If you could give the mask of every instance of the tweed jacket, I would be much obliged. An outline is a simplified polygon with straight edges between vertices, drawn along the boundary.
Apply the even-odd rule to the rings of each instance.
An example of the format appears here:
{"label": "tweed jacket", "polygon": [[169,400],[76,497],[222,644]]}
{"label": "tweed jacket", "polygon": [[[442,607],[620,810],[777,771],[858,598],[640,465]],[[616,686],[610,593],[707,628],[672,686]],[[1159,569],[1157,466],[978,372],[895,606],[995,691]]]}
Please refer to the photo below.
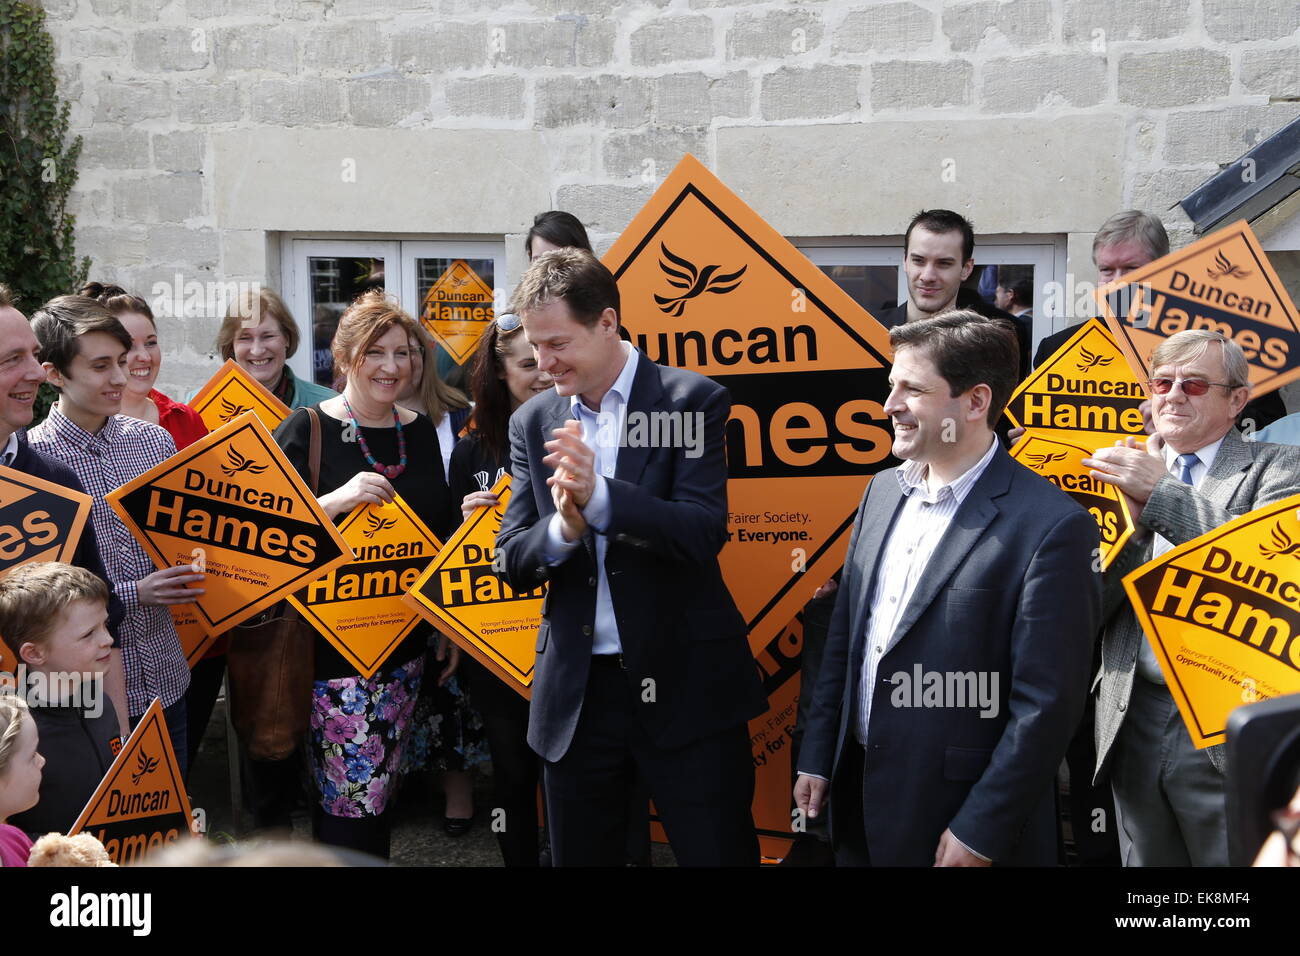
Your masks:
{"label": "tweed jacket", "polygon": [[[1243,514],[1300,492],[1300,448],[1243,440],[1235,428],[1230,428],[1198,489],[1185,484],[1172,474],[1160,478],[1138,520],[1140,534],[1135,534],[1103,575],[1103,619],[1105,623],[1101,667],[1093,684],[1098,693],[1095,726],[1097,758],[1095,781],[1100,779],[1124,719],[1132,690],[1140,644],[1146,639],[1122,586],[1123,577],[1152,558],[1153,531],[1177,546],[1205,534]],[[1226,747],[1217,744],[1206,751],[1215,768],[1225,771]]]}

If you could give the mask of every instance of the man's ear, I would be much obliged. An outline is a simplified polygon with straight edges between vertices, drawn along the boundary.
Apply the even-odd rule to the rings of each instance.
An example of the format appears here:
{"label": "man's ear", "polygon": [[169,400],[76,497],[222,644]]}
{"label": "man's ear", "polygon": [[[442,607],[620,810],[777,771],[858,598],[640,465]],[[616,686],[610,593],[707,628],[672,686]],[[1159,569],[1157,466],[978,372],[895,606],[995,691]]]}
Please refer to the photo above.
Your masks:
{"label": "man's ear", "polygon": [[40,667],[44,666],[48,658],[46,652],[41,646],[29,641],[22,644],[17,650],[18,657],[24,662],[33,667]]}
{"label": "man's ear", "polygon": [[617,337],[619,322],[619,317],[617,312],[612,307],[608,307],[602,312],[598,321],[603,331],[606,327],[613,334]]}
{"label": "man's ear", "polygon": [[984,383],[980,383],[970,389],[967,394],[967,420],[972,422],[985,420],[992,400],[991,387]]}
{"label": "man's ear", "polygon": [[964,281],[969,278],[973,270],[976,261],[973,258],[966,260],[962,267],[961,278]]}
{"label": "man's ear", "polygon": [[42,366],[45,370],[49,384],[57,388],[63,387],[64,383],[64,377],[52,362],[41,362]]}

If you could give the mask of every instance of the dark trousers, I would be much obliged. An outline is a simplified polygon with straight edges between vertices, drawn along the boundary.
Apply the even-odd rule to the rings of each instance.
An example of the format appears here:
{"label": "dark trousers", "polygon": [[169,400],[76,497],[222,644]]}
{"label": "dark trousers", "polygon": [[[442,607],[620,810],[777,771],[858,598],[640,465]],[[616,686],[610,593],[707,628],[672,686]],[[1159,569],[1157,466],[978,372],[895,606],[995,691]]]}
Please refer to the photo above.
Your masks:
{"label": "dark trousers", "polygon": [[[171,743],[178,763],[182,781],[186,778],[188,770],[186,700],[183,696],[173,704],[164,708],[163,713]],[[133,729],[138,725],[144,714],[131,716],[130,723]]]}
{"label": "dark trousers", "polygon": [[1109,771],[1094,785],[1093,780],[1096,764],[1095,729],[1095,697],[1090,693],[1080,725],[1066,752],[1065,758],[1069,772],[1069,795],[1066,806],[1070,819],[1078,866],[1120,866],[1120,854],[1117,824]]}
{"label": "dark trousers", "polygon": [[225,672],[225,654],[218,656],[200,659],[191,670],[191,682],[185,696],[187,717],[187,761],[189,767],[193,767],[217,699]]}
{"label": "dark trousers", "polygon": [[242,787],[243,799],[253,818],[254,830],[279,830],[288,831],[292,829],[291,816],[303,793],[303,754],[300,747],[284,760],[255,760],[241,752]]}
{"label": "dark trousers", "polygon": [[843,784],[835,788],[833,825],[835,848],[835,865],[839,867],[870,866],[871,862],[865,835],[864,794],[865,780],[865,754],[851,731],[845,741],[836,777]]}
{"label": "dark trousers", "polygon": [[545,763],[544,780],[547,819],[555,866],[624,866],[628,824],[629,796],[639,775],[648,788],[679,866],[750,866],[758,864],[758,844],[751,813],[754,785],[754,771],[746,724],[741,724],[670,750],[653,746],[633,709],[637,698],[616,658],[594,657],[574,738],[566,754],[558,761]]}
{"label": "dark trousers", "polygon": [[537,791],[540,779],[541,760],[527,744],[528,701],[481,665],[463,655],[460,673],[466,678],[472,702],[481,716],[492,761],[494,806],[491,825],[496,834],[504,865],[508,867],[536,867],[540,864],[537,818]]}

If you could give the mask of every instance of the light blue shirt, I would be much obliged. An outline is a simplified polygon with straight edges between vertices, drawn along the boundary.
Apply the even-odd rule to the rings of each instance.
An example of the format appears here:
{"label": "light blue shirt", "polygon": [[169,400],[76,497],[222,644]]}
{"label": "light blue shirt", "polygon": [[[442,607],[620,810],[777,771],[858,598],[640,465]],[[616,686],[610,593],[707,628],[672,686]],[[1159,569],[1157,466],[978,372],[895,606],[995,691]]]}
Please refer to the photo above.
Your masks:
{"label": "light blue shirt", "polygon": [[1253,436],[1255,441],[1300,446],[1300,411],[1286,416],[1259,430]]}
{"label": "light blue shirt", "polygon": [[[581,423],[583,442],[594,451],[595,486],[588,503],[581,511],[594,534],[597,572],[597,591],[592,654],[615,654],[623,652],[605,568],[610,502],[607,480],[614,477],[626,416],[626,408],[638,364],[638,352],[628,342],[622,342],[626,357],[621,373],[602,399],[599,411],[590,410],[577,395],[571,396],[572,416]],[[565,541],[561,529],[562,522],[557,511],[548,525],[547,562],[553,566],[563,563],[582,542]]]}

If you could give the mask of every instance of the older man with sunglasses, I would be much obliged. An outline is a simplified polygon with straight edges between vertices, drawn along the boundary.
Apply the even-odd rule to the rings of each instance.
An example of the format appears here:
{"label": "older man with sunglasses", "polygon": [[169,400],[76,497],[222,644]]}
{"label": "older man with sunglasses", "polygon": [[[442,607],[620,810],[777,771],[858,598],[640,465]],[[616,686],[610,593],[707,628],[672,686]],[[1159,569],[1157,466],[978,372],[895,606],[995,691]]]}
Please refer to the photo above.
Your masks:
{"label": "older man with sunglasses", "polygon": [[1132,437],[1083,461],[1094,477],[1118,487],[1126,496],[1139,529],[1104,575],[1103,616],[1106,620],[1096,708],[1097,778],[1109,763],[1123,863],[1127,866],[1226,866],[1228,862],[1224,784],[1224,746],[1195,749],[1122,586],[1122,578],[1139,565],[1256,508],[1300,492],[1300,449],[1243,440],[1232,424],[1249,399],[1247,364],[1241,348],[1215,331],[1187,330],[1170,337],[1153,351],[1150,386],[1154,432],[1143,449]]}

